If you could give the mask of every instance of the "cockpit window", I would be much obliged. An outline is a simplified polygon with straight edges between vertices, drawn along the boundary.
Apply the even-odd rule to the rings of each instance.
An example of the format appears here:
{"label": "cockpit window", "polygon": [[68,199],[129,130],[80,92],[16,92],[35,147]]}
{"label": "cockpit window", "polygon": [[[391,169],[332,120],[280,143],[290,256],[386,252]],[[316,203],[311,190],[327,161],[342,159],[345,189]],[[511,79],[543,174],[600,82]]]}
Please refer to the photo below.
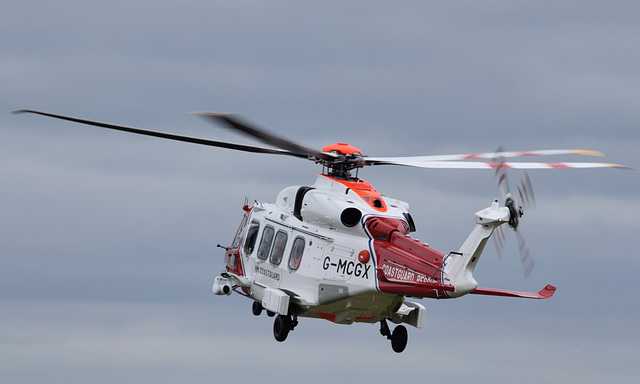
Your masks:
{"label": "cockpit window", "polygon": [[254,250],[260,225],[258,221],[253,220],[250,225],[249,229],[248,229],[244,245],[244,249],[246,254],[251,254]]}
{"label": "cockpit window", "polygon": [[291,252],[289,260],[289,268],[292,270],[296,270],[299,268],[302,256],[305,246],[305,239],[301,237],[297,237],[293,243]]}
{"label": "cockpit window", "polygon": [[270,259],[270,262],[275,265],[279,265],[282,260],[288,237],[286,232],[282,231],[278,231],[275,237],[273,248]]}
{"label": "cockpit window", "polygon": [[258,259],[262,260],[266,260],[268,257],[274,235],[274,228],[270,226],[266,226],[263,231],[262,238],[259,246],[257,255]]}
{"label": "cockpit window", "polygon": [[248,215],[245,214],[237,231],[234,239],[232,245],[232,249],[237,249],[240,245],[243,232],[245,226],[248,218]]}

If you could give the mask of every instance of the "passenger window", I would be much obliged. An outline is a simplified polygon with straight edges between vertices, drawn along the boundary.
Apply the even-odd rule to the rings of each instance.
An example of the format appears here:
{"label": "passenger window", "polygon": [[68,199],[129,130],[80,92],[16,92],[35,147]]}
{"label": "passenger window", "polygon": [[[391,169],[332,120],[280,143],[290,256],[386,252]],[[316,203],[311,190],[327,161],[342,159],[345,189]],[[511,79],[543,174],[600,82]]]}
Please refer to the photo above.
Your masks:
{"label": "passenger window", "polygon": [[301,237],[298,237],[294,240],[289,260],[289,268],[292,270],[296,270],[299,268],[302,256],[305,246],[305,239]]}
{"label": "passenger window", "polygon": [[238,248],[241,242],[242,232],[243,234],[243,229],[245,228],[248,216],[248,215],[245,214],[237,231],[234,240],[232,244],[232,249],[235,249],[234,250]]}
{"label": "passenger window", "polygon": [[247,233],[244,245],[244,249],[246,254],[251,254],[254,250],[260,225],[259,222],[254,220],[251,223]]}
{"label": "passenger window", "polygon": [[258,259],[262,260],[266,260],[268,257],[274,235],[274,228],[270,226],[266,226],[263,232],[261,241],[259,246],[257,255]]}
{"label": "passenger window", "polygon": [[287,236],[286,232],[282,231],[278,231],[276,235],[270,259],[270,262],[275,265],[279,265],[281,263],[286,245],[288,236]]}

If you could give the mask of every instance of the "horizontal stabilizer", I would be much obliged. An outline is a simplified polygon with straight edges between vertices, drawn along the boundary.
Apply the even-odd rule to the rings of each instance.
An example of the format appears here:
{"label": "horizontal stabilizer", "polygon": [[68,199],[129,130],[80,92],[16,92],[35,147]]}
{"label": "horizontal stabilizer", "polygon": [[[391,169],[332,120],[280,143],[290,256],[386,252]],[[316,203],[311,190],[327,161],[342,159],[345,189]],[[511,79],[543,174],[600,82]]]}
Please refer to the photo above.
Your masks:
{"label": "horizontal stabilizer", "polygon": [[545,299],[550,298],[554,294],[556,290],[555,286],[549,284],[537,293],[514,291],[497,289],[483,288],[478,288],[469,294],[489,295],[494,296],[515,297],[537,299]]}

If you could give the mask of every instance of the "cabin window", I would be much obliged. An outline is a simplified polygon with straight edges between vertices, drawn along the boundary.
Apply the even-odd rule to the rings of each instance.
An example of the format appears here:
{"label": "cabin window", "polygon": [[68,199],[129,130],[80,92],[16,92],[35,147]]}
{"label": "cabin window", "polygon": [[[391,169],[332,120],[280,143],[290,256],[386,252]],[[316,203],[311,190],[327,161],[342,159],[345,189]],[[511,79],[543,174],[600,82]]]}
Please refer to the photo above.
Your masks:
{"label": "cabin window", "polygon": [[296,270],[299,268],[302,256],[305,246],[305,239],[302,237],[298,237],[294,240],[289,260],[289,268],[292,270]]}
{"label": "cabin window", "polygon": [[254,250],[260,225],[258,221],[255,220],[251,222],[247,233],[244,245],[244,249],[246,254],[251,254]]}
{"label": "cabin window", "polygon": [[269,226],[266,226],[263,232],[261,241],[259,246],[257,255],[258,259],[263,260],[267,260],[275,232],[273,227]]}
{"label": "cabin window", "polygon": [[237,249],[240,245],[242,237],[243,231],[246,225],[248,217],[249,216],[245,214],[237,231],[234,239],[232,245],[232,249]]}
{"label": "cabin window", "polygon": [[270,259],[270,262],[275,265],[279,265],[281,263],[284,253],[287,242],[288,237],[286,232],[282,231],[278,231],[275,237],[273,248]]}

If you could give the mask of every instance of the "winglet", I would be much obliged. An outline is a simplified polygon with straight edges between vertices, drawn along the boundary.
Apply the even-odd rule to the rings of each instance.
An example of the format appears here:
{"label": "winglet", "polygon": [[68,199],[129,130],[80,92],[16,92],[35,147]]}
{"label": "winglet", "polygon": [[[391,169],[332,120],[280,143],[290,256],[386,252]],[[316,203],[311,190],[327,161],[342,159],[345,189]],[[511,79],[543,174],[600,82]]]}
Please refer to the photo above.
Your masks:
{"label": "winglet", "polygon": [[514,291],[497,289],[485,288],[479,288],[469,293],[473,294],[486,295],[496,296],[511,297],[527,298],[534,299],[547,299],[553,296],[556,290],[555,286],[549,284],[537,293]]}

